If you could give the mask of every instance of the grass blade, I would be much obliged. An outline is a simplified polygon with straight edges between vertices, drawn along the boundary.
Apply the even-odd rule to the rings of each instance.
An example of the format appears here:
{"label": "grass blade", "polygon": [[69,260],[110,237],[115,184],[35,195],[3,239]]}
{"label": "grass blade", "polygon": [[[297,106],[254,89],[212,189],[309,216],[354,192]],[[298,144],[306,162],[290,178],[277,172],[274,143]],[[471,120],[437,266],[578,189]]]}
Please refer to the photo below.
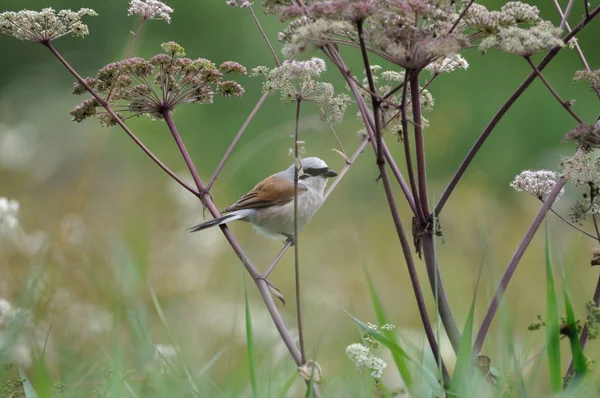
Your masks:
{"label": "grass blade", "polygon": [[475,290],[466,322],[465,326],[463,330],[462,336],[457,357],[457,361],[450,386],[448,396],[468,396],[468,389],[472,379],[473,379],[472,350],[472,346],[473,324],[477,291]]}
{"label": "grass blade", "polygon": [[251,386],[254,398],[259,398],[258,390],[258,386],[256,370],[255,356],[255,352],[253,338],[253,333],[251,313],[248,296],[246,288],[244,289],[245,299],[245,318],[246,332],[247,352]]}
{"label": "grass blade", "polygon": [[[373,305],[374,309],[379,325],[390,324],[388,320],[381,302],[374,287],[371,277],[366,266],[365,265],[364,269]],[[395,351],[391,351],[392,357],[401,376],[408,390],[412,391],[413,382],[406,358]],[[394,342],[399,346],[400,346],[397,335],[392,330],[381,330],[382,334],[388,339]]]}
{"label": "grass blade", "polygon": [[559,266],[562,279],[563,293],[565,304],[567,327],[565,331],[569,339],[573,362],[573,368],[575,373],[572,385],[578,384],[580,379],[586,375],[587,371],[587,362],[580,344],[579,337],[577,330],[576,320],[571,299],[569,295],[567,278],[561,263],[559,261]]}
{"label": "grass blade", "polygon": [[547,303],[546,318],[546,342],[549,371],[552,392],[556,394],[561,392],[562,388],[561,366],[560,347],[560,340],[559,319],[558,306],[555,288],[551,252],[551,247],[548,228],[548,224],[546,223],[546,299]]}

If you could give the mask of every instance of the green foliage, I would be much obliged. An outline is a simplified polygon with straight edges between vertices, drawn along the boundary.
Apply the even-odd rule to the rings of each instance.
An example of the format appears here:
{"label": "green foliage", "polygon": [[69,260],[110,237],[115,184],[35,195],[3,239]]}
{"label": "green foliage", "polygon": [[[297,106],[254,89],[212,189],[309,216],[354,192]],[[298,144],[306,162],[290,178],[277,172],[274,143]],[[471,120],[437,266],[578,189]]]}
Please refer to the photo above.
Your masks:
{"label": "green foliage", "polygon": [[561,359],[560,350],[560,340],[559,317],[558,306],[554,282],[551,248],[547,222],[546,224],[546,239],[545,243],[546,249],[546,304],[547,308],[546,315],[546,346],[549,369],[549,373],[551,386],[554,393],[559,393],[562,389]]}

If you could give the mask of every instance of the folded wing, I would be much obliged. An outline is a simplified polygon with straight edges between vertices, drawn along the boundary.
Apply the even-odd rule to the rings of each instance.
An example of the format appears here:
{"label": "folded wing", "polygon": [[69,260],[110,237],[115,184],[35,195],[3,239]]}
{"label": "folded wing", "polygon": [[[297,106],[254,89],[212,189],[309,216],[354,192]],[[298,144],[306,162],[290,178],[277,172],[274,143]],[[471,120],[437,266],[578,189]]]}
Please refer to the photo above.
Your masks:
{"label": "folded wing", "polygon": [[[270,176],[258,184],[249,192],[232,205],[223,210],[223,212],[228,212],[245,209],[249,209],[273,206],[278,205],[280,206],[290,202],[294,199],[294,186],[293,181],[276,176]],[[298,184],[298,195],[306,191],[306,187],[302,184]]]}

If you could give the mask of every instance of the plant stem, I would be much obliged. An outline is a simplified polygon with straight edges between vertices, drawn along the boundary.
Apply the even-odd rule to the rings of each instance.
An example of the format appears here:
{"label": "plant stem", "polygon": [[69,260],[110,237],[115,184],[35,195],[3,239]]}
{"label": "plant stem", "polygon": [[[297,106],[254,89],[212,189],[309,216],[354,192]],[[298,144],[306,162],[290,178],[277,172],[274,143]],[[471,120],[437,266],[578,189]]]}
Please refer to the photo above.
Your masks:
{"label": "plant stem", "polygon": [[274,49],[271,44],[258,19],[251,5],[250,7],[247,7],[250,11],[255,22],[263,38],[268,46],[271,53],[277,66],[281,66],[281,64]]}
{"label": "plant stem", "polygon": [[431,323],[428,314],[419,280],[417,274],[410,246],[398,212],[396,203],[391,186],[385,165],[380,165],[381,178],[383,182],[387,200],[394,224],[406,262],[414,294],[416,299],[420,317],[431,349],[436,362],[441,369],[445,383],[449,385],[450,377],[443,362]]}
{"label": "plant stem", "polygon": [[369,86],[373,112],[373,116],[375,127],[375,138],[377,146],[376,152],[377,164],[381,166],[385,164],[383,146],[383,133],[381,128],[380,105],[380,101],[378,97],[370,65],[369,58],[364,38],[363,25],[363,21],[357,22],[357,27],[361,50],[366,74]]}
{"label": "plant stem", "polygon": [[420,203],[424,217],[428,219],[430,215],[428,200],[427,185],[426,170],[425,155],[423,131],[422,127],[421,104],[420,98],[419,75],[418,71],[412,71],[410,75],[410,82],[412,109],[414,126],[415,141],[418,183]]}
{"label": "plant stem", "polygon": [[451,34],[458,25],[460,21],[461,21],[468,11],[471,6],[474,2],[474,0],[470,0],[470,2],[464,7],[459,16],[452,26],[448,33],[449,34]]}
{"label": "plant stem", "polygon": [[301,161],[299,147],[299,127],[301,104],[301,97],[296,97],[296,116],[294,138],[294,154],[295,162],[294,185],[294,253],[295,275],[295,285],[296,303],[297,321],[301,359],[303,364],[306,363],[305,349],[304,342],[302,322],[301,307],[300,278],[299,248],[298,235],[298,185],[301,168]]}
{"label": "plant stem", "polygon": [[105,100],[89,86],[85,80],[78,74],[56,49],[50,41],[43,43],[71,74],[76,78],[79,83],[83,85],[86,89],[100,104],[114,120],[137,145],[165,172],[187,190],[196,196],[201,194],[181,179],[162,162],[124,123],[120,117],[113,111]]}
{"label": "plant stem", "polygon": [[[124,58],[127,59],[130,57],[131,53],[136,42],[147,19],[142,18],[140,23],[137,29],[134,34],[134,36],[130,43],[127,51]],[[112,93],[116,85],[116,83],[122,72],[122,68],[119,68],[108,93],[106,98],[106,102],[109,102]]]}
{"label": "plant stem", "polygon": [[415,202],[415,214],[420,222],[426,222],[422,207],[420,206],[419,193],[415,177],[410,146],[410,136],[408,133],[408,125],[406,107],[407,88],[409,83],[409,74],[413,72],[406,71],[402,94],[400,111],[401,115],[401,121],[403,137],[403,144],[408,176],[411,189]]}
{"label": "plant stem", "polygon": [[[418,280],[410,247],[400,219],[390,182],[385,165],[382,134],[380,116],[380,101],[373,95],[371,95],[374,122],[375,126],[375,138],[377,141],[377,163],[384,186],[387,200],[392,217],[403,252],[406,259],[413,288],[424,327],[435,358],[436,358],[441,365],[441,360],[433,332],[426,309],[419,281]],[[358,21],[357,25],[359,38],[365,70],[370,89],[374,94],[376,92],[368,55],[366,48],[363,32],[363,23]],[[416,101],[413,96],[413,116],[417,117],[419,122],[415,124],[415,134],[417,137],[417,125],[420,124],[420,105],[418,81],[418,74],[414,73],[417,79]],[[411,73],[411,93],[415,92],[413,86],[414,82]],[[420,204],[416,203],[417,210]],[[403,90],[406,91],[406,83]],[[418,194],[422,194],[421,190]]]}
{"label": "plant stem", "polygon": [[210,191],[218,176],[239,140],[243,134],[246,130],[248,126],[269,95],[268,93],[264,93],[260,98],[242,126],[241,127],[224,155],[221,159],[217,167],[213,173],[206,186],[206,191]]}
{"label": "plant stem", "polygon": [[569,114],[579,123],[583,123],[583,120],[572,110],[570,105],[563,100],[556,91],[547,80],[541,72],[533,62],[529,56],[524,57],[535,72],[554,97]]}
{"label": "plant stem", "polygon": [[587,236],[597,241],[599,240],[598,237],[591,234],[566,219],[557,212],[552,208],[548,209],[564,222],[573,228]]}
{"label": "plant stem", "polygon": [[502,278],[497,288],[493,299],[486,313],[483,321],[476,338],[472,351],[475,356],[480,352],[500,302],[509,283],[521,259],[546,215],[549,210],[555,201],[566,182],[566,178],[560,178],[557,182],[531,224],[524,237],[520,243],[504,273]]}
{"label": "plant stem", "polygon": [[[583,64],[586,71],[591,71],[588,63],[578,42],[575,42],[574,45],[579,57]],[[564,16],[562,9],[560,5],[557,0],[553,0],[553,3],[560,17],[563,18]],[[585,7],[586,11],[586,17],[588,17],[589,11],[588,1],[584,0]],[[565,23],[566,31],[571,34],[571,29],[569,23],[567,22]],[[600,90],[596,89],[593,89],[597,95],[600,100]]]}
{"label": "plant stem", "polygon": [[[377,152],[377,144],[374,138],[375,135],[374,130],[375,126],[372,115],[364,99],[361,95],[358,87],[354,84],[353,80],[348,78],[344,72],[347,68],[343,60],[335,48],[331,47],[331,49],[327,48],[323,48],[324,52],[328,57],[338,68],[344,77],[352,92],[355,98],[368,135],[370,138],[375,152]],[[403,178],[395,161],[385,143],[383,141],[385,159],[390,165],[401,188],[414,214],[417,215],[417,208],[415,204],[415,200],[411,192]]]}
{"label": "plant stem", "polygon": [[437,260],[435,250],[433,233],[427,232],[421,238],[423,246],[423,253],[428,277],[433,294],[436,299],[436,303],[439,314],[446,333],[455,353],[458,354],[461,340],[461,335],[451,308],[448,297],[442,282],[441,274]]}
{"label": "plant stem", "polygon": [[[460,165],[441,196],[435,208],[434,214],[439,215],[450,196],[466,170],[498,123],[516,101],[537,77],[537,73],[534,71],[527,77],[497,112],[481,134]],[[600,13],[600,7],[596,7],[589,15],[586,19],[581,22],[562,40],[566,43],[578,33],[592,20]],[[537,67],[539,71],[542,71],[562,49],[562,47],[555,47],[550,50]]]}
{"label": "plant stem", "polygon": [[[571,11],[574,4],[575,0],[570,0],[565,10],[564,15],[560,16],[562,17],[559,27],[563,31],[567,22],[568,17]],[[587,0],[583,0],[586,1],[587,3]]]}

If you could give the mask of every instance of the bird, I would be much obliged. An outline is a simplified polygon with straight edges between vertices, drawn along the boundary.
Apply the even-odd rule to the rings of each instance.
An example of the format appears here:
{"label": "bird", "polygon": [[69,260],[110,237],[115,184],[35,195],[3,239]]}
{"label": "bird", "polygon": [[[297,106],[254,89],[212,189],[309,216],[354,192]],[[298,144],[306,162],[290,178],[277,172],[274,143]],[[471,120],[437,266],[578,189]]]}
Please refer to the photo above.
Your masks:
{"label": "bird", "polygon": [[[230,206],[221,211],[224,215],[189,228],[191,232],[195,232],[234,221],[239,220],[251,223],[256,231],[269,238],[279,239],[285,238],[287,242],[294,243],[294,188],[295,164],[266,178],[260,182],[251,190]],[[322,203],[328,179],[338,175],[322,159],[315,157],[301,158],[301,166],[298,183],[298,230],[302,229],[309,221],[316,212]]]}

